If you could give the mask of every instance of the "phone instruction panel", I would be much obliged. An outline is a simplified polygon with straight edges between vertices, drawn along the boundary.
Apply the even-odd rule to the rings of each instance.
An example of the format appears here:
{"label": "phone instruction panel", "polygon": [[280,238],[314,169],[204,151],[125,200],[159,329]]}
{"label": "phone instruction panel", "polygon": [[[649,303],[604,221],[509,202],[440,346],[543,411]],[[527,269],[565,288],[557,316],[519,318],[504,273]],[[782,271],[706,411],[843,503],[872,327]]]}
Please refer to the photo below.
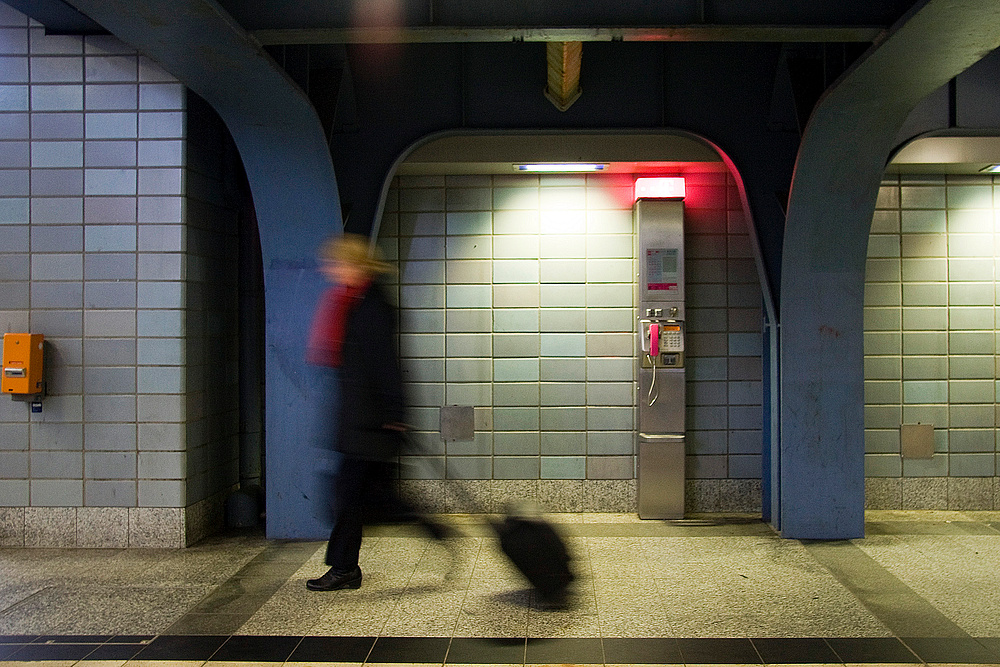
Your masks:
{"label": "phone instruction panel", "polygon": [[646,290],[655,291],[678,292],[679,288],[679,250],[675,248],[651,248],[646,250]]}

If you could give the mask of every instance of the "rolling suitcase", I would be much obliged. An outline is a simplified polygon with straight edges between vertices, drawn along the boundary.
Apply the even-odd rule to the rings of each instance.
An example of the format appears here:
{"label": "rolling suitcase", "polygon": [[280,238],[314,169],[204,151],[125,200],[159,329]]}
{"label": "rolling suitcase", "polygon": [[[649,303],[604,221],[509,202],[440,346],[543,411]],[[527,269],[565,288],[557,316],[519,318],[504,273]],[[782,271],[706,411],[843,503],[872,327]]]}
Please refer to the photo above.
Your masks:
{"label": "rolling suitcase", "polygon": [[[568,601],[569,585],[576,579],[571,567],[571,557],[565,543],[559,533],[543,516],[539,508],[529,501],[511,503],[500,520],[486,520],[499,539],[501,550],[519,571],[537,591],[542,605],[552,607],[564,607]],[[459,486],[452,489],[472,511],[484,512],[480,504],[474,497]]]}
{"label": "rolling suitcase", "polygon": [[563,606],[567,603],[568,587],[575,577],[570,567],[571,558],[563,540],[554,527],[541,516],[524,513],[510,512],[501,520],[493,522],[493,527],[499,539],[502,551],[538,592],[542,604],[548,606]]}

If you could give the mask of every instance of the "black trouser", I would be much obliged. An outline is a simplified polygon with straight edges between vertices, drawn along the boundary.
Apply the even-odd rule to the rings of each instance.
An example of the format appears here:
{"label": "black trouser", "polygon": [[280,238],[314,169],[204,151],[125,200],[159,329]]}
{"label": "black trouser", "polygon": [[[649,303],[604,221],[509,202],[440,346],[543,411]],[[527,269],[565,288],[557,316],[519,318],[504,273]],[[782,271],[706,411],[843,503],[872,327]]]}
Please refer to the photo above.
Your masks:
{"label": "black trouser", "polygon": [[326,564],[337,571],[346,572],[357,568],[362,538],[363,524],[370,520],[393,521],[415,521],[422,525],[434,539],[442,539],[446,532],[444,528],[421,515],[398,495],[395,489],[395,466],[391,463],[344,457],[334,479],[333,510],[332,529],[326,552]]}

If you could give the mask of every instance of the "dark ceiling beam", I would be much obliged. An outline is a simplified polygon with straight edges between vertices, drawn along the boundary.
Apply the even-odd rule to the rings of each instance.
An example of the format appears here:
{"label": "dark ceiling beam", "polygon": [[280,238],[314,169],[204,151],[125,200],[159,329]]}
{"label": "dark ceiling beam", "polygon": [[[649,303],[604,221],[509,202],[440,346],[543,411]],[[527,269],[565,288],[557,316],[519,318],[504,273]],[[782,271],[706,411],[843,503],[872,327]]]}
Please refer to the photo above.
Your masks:
{"label": "dark ceiling beam", "polygon": [[75,8],[58,0],[4,0],[4,3],[37,21],[43,24],[48,34],[72,34],[76,35],[99,34],[107,34],[107,30],[102,26]]}
{"label": "dark ceiling beam", "polygon": [[549,27],[449,27],[445,26],[405,27],[274,29],[253,30],[249,33],[263,45],[322,44],[437,43],[514,42],[658,41],[663,42],[775,42],[782,43],[805,42],[875,42],[885,33],[880,26],[796,26],[774,25],[678,25],[639,27],[581,27],[571,28]]}
{"label": "dark ceiling beam", "polygon": [[232,17],[248,30],[286,28],[311,28],[463,26],[485,28],[604,27],[737,26],[877,26],[887,29],[914,4],[915,0],[589,0],[583,2],[568,0],[506,0],[500,1],[438,0],[216,0]]}

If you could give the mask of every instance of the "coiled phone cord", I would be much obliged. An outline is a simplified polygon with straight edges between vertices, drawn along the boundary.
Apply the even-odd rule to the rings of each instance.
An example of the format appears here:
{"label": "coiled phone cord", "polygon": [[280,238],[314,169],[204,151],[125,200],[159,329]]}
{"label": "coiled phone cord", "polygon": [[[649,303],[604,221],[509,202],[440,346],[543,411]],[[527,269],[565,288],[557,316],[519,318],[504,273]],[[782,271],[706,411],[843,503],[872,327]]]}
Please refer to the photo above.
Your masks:
{"label": "coiled phone cord", "polygon": [[652,407],[658,399],[659,393],[657,385],[656,360],[652,355],[647,354],[647,357],[650,361],[652,369],[652,375],[650,387],[647,397],[648,406]]}

